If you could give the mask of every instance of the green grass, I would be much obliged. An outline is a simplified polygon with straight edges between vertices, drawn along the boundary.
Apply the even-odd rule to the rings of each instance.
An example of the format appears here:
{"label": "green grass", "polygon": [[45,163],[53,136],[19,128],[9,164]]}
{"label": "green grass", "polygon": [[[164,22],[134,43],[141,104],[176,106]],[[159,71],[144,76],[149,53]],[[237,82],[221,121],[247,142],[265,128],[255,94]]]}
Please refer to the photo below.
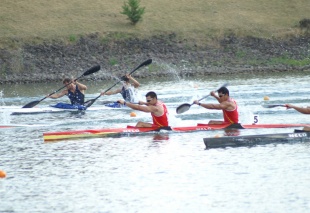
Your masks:
{"label": "green grass", "polygon": [[305,66],[310,64],[310,57],[304,59],[298,60],[294,59],[284,56],[283,57],[271,58],[269,62],[269,64],[273,65],[282,64],[294,66]]}
{"label": "green grass", "polygon": [[71,42],[75,42],[77,40],[77,36],[75,35],[70,35],[69,38],[70,43]]}
{"label": "green grass", "polygon": [[109,64],[113,66],[118,64],[118,63],[117,59],[113,58],[109,59]]}
{"label": "green grass", "polygon": [[194,41],[202,44],[232,33],[238,36],[250,36],[266,38],[277,38],[300,33],[297,23],[304,18],[309,18],[310,0],[293,1],[289,0],[234,0],[230,1],[224,0],[211,1],[201,0],[140,0],[140,6],[145,8],[142,22],[134,26],[130,24],[126,16],[120,13],[125,0],[56,0],[52,1],[46,0],[3,0],[1,4],[0,25],[0,47],[13,48],[25,42],[39,43],[45,40],[62,39],[71,42],[76,39],[74,35],[83,35],[93,33],[99,33],[102,37],[102,42],[106,41],[105,37],[111,36],[117,39],[123,39],[132,36],[140,38],[148,37],[152,35],[174,33],[180,38],[185,38],[189,41]]}

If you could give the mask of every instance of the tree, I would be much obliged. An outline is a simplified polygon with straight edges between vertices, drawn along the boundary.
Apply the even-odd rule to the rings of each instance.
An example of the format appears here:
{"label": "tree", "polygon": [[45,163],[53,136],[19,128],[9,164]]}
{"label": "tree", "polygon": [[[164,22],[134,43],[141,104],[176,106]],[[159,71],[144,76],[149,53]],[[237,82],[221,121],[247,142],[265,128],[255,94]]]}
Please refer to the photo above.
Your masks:
{"label": "tree", "polygon": [[123,11],[120,13],[128,16],[127,20],[128,18],[134,26],[137,22],[138,22],[142,20],[142,15],[143,15],[145,11],[145,7],[141,8],[140,9],[140,5],[139,7],[140,1],[138,0],[128,0],[126,3],[125,1],[123,7],[122,5]]}

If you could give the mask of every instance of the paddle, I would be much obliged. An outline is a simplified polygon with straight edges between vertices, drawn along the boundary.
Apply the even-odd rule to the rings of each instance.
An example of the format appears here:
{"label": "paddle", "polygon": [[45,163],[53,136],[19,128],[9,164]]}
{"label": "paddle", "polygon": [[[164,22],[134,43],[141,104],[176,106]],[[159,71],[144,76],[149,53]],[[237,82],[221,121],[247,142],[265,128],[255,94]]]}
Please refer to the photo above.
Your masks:
{"label": "paddle", "polygon": [[[144,66],[146,66],[152,63],[152,59],[149,59],[147,60],[142,63],[137,67],[128,74],[130,75],[140,68]],[[87,108],[91,106],[101,95],[100,93],[100,95],[93,99],[89,100],[85,102],[84,103],[83,105]],[[121,80],[120,80],[113,85],[111,87],[104,91],[105,94],[107,92],[120,82],[122,81],[122,77]]]}
{"label": "paddle", "polygon": [[[190,108],[194,103],[190,104],[189,103],[185,103],[177,107],[176,112],[178,114],[184,113],[185,112],[189,110]],[[215,91],[217,92],[221,87],[225,87],[229,84],[227,83],[224,84]],[[198,100],[199,101],[200,101],[210,96],[210,95],[211,94],[207,95]]]}
{"label": "paddle", "polygon": [[[22,107],[23,108],[31,108],[35,106],[39,103],[45,99],[49,96],[54,94],[64,88],[71,83],[71,82],[68,84],[67,84],[59,89],[51,93],[47,96],[45,97],[40,100],[34,101],[29,103]],[[94,73],[100,70],[100,65],[97,65],[93,67],[86,71],[79,77],[74,80],[75,81],[81,78],[81,77],[89,75]]]}
{"label": "paddle", "polygon": [[286,105],[282,104],[275,104],[273,105],[263,105],[261,106],[265,108],[269,108],[282,107],[286,107]]}

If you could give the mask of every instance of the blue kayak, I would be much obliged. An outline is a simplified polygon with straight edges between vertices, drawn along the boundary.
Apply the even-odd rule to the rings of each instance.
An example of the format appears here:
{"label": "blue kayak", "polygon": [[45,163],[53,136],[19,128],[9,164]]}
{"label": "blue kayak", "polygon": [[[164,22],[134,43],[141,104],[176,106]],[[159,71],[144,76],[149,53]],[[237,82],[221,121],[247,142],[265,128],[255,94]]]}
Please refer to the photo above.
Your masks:
{"label": "blue kayak", "polygon": [[86,107],[82,105],[73,105],[65,103],[58,103],[55,105],[50,105],[51,107],[63,109],[73,109],[82,110],[86,110]]}
{"label": "blue kayak", "polygon": [[106,104],[103,106],[114,108],[123,108],[123,105],[119,104],[121,103],[115,102],[113,103]]}

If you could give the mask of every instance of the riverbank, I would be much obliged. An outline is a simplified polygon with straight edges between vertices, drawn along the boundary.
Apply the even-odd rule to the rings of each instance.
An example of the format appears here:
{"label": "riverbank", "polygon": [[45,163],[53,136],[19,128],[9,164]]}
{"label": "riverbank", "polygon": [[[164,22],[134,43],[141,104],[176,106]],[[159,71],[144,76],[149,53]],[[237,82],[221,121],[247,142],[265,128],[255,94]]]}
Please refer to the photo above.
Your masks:
{"label": "riverbank", "polygon": [[103,42],[98,34],[93,34],[85,36],[72,43],[65,43],[57,41],[35,45],[26,44],[18,49],[10,50],[0,49],[0,84],[15,83],[25,83],[51,81],[59,81],[65,76],[77,77],[86,70],[95,65],[99,64],[102,71],[82,79],[87,80],[95,80],[110,79],[116,76],[120,76],[131,70],[147,59],[152,58],[153,62],[149,67],[149,72],[136,72],[134,77],[141,78],[153,76],[164,76],[169,75],[168,69],[172,69],[181,76],[216,75],[226,73],[255,72],[276,72],[299,71],[310,71],[310,37],[293,37],[283,40],[276,40],[248,37],[240,37],[230,36],[217,40],[204,46],[185,40],[179,40],[174,33],[165,35],[155,36],[145,39],[111,40],[107,42]]}

